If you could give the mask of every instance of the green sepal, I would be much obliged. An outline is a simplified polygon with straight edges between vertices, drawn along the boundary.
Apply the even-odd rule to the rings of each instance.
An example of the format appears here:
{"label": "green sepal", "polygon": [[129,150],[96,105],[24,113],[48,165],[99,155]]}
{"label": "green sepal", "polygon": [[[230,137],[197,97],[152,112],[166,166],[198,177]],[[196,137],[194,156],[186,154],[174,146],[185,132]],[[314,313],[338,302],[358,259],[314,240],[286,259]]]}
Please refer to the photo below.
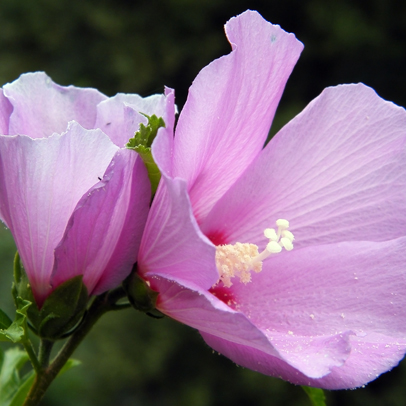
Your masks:
{"label": "green sepal", "polygon": [[142,279],[136,272],[132,272],[123,282],[123,287],[127,294],[129,300],[133,307],[138,310],[143,312],[148,313],[152,312],[155,308],[158,295],[158,292],[151,289],[147,282]]}
{"label": "green sepal", "polygon": [[16,343],[21,341],[25,337],[27,326],[27,311],[32,303],[23,299],[18,296],[16,305],[17,307],[15,320],[5,329],[0,329],[0,341],[7,341]]}
{"label": "green sepal", "polygon": [[14,282],[12,288],[12,293],[16,307],[18,310],[22,300],[33,305],[28,307],[26,314],[36,334],[43,338],[51,340],[56,340],[75,327],[84,314],[88,300],[88,293],[86,288],[82,281],[82,275],[77,276],[65,282],[56,288],[47,298],[39,311],[36,304],[28,278],[17,251],[15,256],[14,265]]}
{"label": "green sepal", "polygon": [[33,326],[37,326],[39,323],[39,310],[36,304],[29,281],[23,266],[21,262],[20,257],[17,251],[14,260],[14,281],[12,287],[12,293],[14,301],[16,308],[18,308],[20,299],[28,301],[33,304],[28,309],[27,315],[28,319]]}
{"label": "green sepal", "polygon": [[134,137],[130,139],[125,148],[134,149],[140,145],[150,148],[154,139],[156,136],[159,128],[165,127],[165,122],[160,116],[159,118],[155,115],[149,116],[145,114],[140,113],[148,119],[148,123],[146,127],[143,123],[140,123],[139,130],[135,133]]}
{"label": "green sepal", "polygon": [[151,186],[151,192],[153,196],[157,189],[161,175],[159,170],[152,156],[151,147],[153,141],[157,134],[159,128],[165,127],[165,123],[163,119],[155,115],[149,116],[145,114],[141,113],[148,119],[148,123],[146,127],[142,122],[139,129],[126,145],[126,148],[135,150],[140,156],[146,166]]}
{"label": "green sepal", "polygon": [[165,314],[164,314],[157,309],[156,308],[151,311],[147,312],[146,314],[152,318],[157,319],[161,319],[165,317]]}
{"label": "green sepal", "polygon": [[158,187],[159,182],[161,177],[161,174],[158,167],[155,162],[152,156],[151,148],[140,145],[134,148],[139,155],[143,161],[147,169],[148,175],[151,185],[151,194],[154,195]]}
{"label": "green sepal", "polygon": [[29,358],[26,352],[17,348],[11,348],[4,352],[0,351],[2,353],[0,357],[0,406],[19,406],[23,403],[12,403],[19,389],[26,381],[27,377],[21,378],[20,375],[20,371]]}
{"label": "green sepal", "polygon": [[80,275],[65,282],[57,287],[46,299],[39,313],[39,323],[36,327],[38,336],[50,340],[55,340],[60,338],[74,328],[83,316],[88,302],[88,294],[87,289],[82,280],[84,276]]}
{"label": "green sepal", "polygon": [[301,386],[308,396],[311,402],[312,406],[326,406],[326,402],[325,395],[323,390],[319,388],[310,387],[306,386]]}

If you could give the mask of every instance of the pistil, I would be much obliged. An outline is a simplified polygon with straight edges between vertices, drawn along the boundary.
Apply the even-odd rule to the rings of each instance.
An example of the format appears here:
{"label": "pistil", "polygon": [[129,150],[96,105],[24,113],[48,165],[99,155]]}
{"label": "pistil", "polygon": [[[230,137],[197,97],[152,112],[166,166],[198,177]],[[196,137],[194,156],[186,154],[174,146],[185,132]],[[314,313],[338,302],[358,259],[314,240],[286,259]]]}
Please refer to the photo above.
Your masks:
{"label": "pistil", "polygon": [[218,285],[221,281],[224,287],[231,287],[233,283],[231,279],[238,276],[243,283],[246,284],[251,281],[251,272],[261,272],[262,268],[262,262],[271,255],[281,252],[283,248],[288,251],[292,250],[294,237],[292,233],[288,231],[289,225],[289,221],[282,219],[276,221],[277,230],[269,228],[264,230],[264,235],[269,241],[265,249],[260,254],[257,245],[248,243],[240,243],[223,245],[217,246],[216,253],[216,264],[220,277],[216,285]]}

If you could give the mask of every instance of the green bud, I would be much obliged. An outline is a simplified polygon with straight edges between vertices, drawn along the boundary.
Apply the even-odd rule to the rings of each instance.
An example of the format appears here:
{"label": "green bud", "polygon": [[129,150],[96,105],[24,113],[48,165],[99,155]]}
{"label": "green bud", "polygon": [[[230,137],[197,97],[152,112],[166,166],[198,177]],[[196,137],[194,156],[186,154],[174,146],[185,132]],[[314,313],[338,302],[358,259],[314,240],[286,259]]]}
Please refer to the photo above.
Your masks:
{"label": "green bud", "polygon": [[151,145],[157,134],[159,128],[165,127],[165,123],[163,119],[155,115],[149,116],[145,114],[141,113],[148,119],[148,123],[146,127],[142,122],[139,129],[126,145],[126,148],[135,150],[140,156],[146,166],[151,186],[152,194],[155,194],[157,188],[160,180],[161,174],[152,156],[151,149]]}
{"label": "green bud", "polygon": [[149,284],[139,276],[136,272],[132,272],[126,279],[123,283],[123,287],[127,294],[129,300],[133,307],[138,310],[147,313],[151,312],[155,309],[158,293],[150,288]]}

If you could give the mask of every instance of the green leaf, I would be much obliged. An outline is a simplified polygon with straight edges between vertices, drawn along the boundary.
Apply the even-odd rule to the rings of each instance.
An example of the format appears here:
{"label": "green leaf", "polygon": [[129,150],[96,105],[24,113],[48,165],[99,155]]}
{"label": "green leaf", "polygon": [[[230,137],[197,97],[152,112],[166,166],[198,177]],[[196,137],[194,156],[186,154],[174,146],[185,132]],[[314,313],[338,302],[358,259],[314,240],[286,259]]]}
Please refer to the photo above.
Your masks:
{"label": "green leaf", "polygon": [[12,324],[12,320],[8,317],[6,313],[0,309],[0,329],[6,329]]}
{"label": "green leaf", "polygon": [[[7,406],[21,406],[24,402],[33,383],[35,378],[35,371],[31,371],[26,374],[22,380],[18,389],[13,396],[11,401]],[[70,359],[66,363],[61,370],[58,375],[59,376],[63,374],[72,368],[81,364],[80,360]],[[0,406],[4,406],[1,404],[0,402]]]}
{"label": "green leaf", "polygon": [[16,302],[17,307],[15,320],[11,323],[7,329],[0,329],[0,341],[8,341],[16,343],[21,341],[24,338],[27,327],[27,313],[28,309],[31,305],[31,302],[24,300],[18,296]]}
{"label": "green leaf", "polygon": [[40,322],[38,328],[38,335],[43,338],[54,340],[59,338],[76,326],[84,314],[88,300],[87,288],[82,281],[83,276],[79,275],[65,282],[56,288],[46,299],[41,309],[39,316]]}
{"label": "green leaf", "polygon": [[64,366],[63,366],[58,375],[59,376],[63,374],[72,368],[77,366],[81,365],[81,361],[74,359],[69,359]]}
{"label": "green leaf", "polygon": [[325,397],[324,391],[322,389],[305,386],[301,386],[308,396],[311,402],[312,406],[326,406]]}
{"label": "green leaf", "polygon": [[22,384],[26,381],[20,378],[19,372],[23,366],[29,359],[28,355],[23,351],[18,348],[11,348],[5,352],[3,361],[1,365],[0,376],[0,406],[9,406],[12,400]]}
{"label": "green leaf", "polygon": [[5,356],[5,354],[4,350],[0,347],[0,371],[1,371]]}
{"label": "green leaf", "polygon": [[143,114],[148,120],[147,126],[141,123],[139,131],[135,133],[134,137],[130,139],[126,146],[126,148],[135,150],[140,156],[146,166],[151,186],[151,190],[152,194],[155,194],[157,188],[160,180],[161,174],[152,156],[151,147],[153,141],[157,134],[159,128],[165,127],[165,122],[161,117],[159,118],[155,115],[150,116]]}
{"label": "green leaf", "polygon": [[31,388],[35,378],[35,373],[32,369],[28,374],[25,375],[20,384],[20,385],[11,400],[8,406],[22,406]]}

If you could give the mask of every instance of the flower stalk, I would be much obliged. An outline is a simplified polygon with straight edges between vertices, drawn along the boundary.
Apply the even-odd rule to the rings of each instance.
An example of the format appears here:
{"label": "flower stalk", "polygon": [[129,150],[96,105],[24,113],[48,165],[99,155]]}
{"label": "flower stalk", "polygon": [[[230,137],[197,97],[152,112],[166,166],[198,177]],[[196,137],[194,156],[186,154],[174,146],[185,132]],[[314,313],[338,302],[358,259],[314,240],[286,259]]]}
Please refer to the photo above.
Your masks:
{"label": "flower stalk", "polygon": [[41,372],[41,366],[33,347],[31,342],[29,339],[25,339],[21,341],[24,348],[27,353],[34,370],[37,374]]}
{"label": "flower stalk", "polygon": [[126,306],[122,307],[117,305],[117,301],[126,296],[125,291],[120,287],[103,294],[95,298],[77,329],[70,337],[50,364],[49,363],[50,354],[54,343],[48,340],[41,340],[39,352],[39,368],[34,366],[36,373],[36,377],[24,403],[22,406],[34,406],[38,405],[47,390],[79,345],[99,319],[102,316],[109,311],[127,308]]}

